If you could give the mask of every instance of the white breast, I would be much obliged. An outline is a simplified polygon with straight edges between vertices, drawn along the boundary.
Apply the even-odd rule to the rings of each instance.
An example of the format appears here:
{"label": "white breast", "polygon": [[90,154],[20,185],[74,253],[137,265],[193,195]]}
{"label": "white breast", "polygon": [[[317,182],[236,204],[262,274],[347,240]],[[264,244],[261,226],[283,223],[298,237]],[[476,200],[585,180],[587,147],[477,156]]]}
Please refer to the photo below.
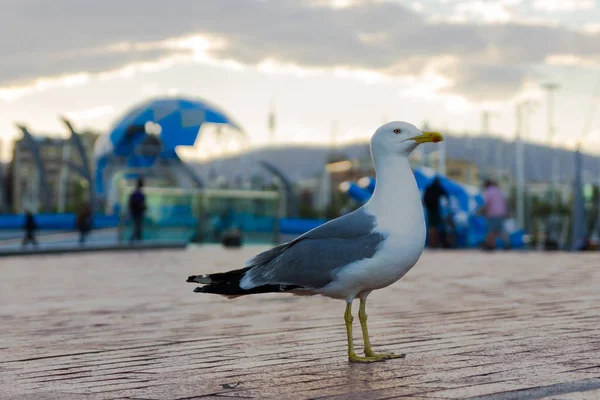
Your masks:
{"label": "white breast", "polygon": [[392,156],[376,158],[377,180],[376,190],[368,203],[364,206],[364,210],[376,218],[376,224],[374,231],[382,233],[386,238],[380,245],[372,258],[355,262],[343,268],[336,276],[334,281],[320,291],[324,295],[350,300],[362,292],[383,288],[392,284],[401,278],[415,265],[423,251],[426,237],[426,230],[424,213],[419,192],[407,158]]}
{"label": "white breast", "polygon": [[406,201],[399,208],[395,207],[388,210],[369,208],[373,204],[368,204],[364,211],[374,214],[377,219],[375,231],[380,232],[386,237],[377,250],[376,254],[370,259],[362,260],[349,265],[337,274],[335,281],[323,290],[323,294],[333,297],[350,299],[362,292],[380,289],[390,285],[402,278],[416,263],[424,250],[426,231],[423,209],[421,205],[419,196],[413,196],[411,203]]}

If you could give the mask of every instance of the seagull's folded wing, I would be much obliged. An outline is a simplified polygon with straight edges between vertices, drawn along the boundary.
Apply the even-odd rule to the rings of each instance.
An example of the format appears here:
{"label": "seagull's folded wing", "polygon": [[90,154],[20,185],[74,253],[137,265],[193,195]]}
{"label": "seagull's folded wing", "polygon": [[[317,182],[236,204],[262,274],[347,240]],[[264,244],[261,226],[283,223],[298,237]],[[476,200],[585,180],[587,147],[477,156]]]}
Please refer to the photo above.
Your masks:
{"label": "seagull's folded wing", "polygon": [[337,271],[353,262],[372,257],[380,244],[386,238],[380,233],[375,231],[375,218],[361,209],[320,226],[310,231],[291,242],[283,244],[256,256],[247,263],[249,269],[242,281],[240,287],[249,288],[269,284],[294,285],[309,289],[316,289],[324,287],[334,279]]}

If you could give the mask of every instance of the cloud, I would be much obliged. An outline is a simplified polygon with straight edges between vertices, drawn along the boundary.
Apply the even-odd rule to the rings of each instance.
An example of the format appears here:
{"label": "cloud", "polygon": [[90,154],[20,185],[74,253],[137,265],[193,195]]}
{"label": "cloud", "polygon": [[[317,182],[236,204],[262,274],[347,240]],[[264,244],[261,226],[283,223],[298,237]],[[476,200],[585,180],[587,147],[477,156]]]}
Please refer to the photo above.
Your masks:
{"label": "cloud", "polygon": [[[231,66],[260,65],[267,60],[297,68],[365,71],[397,78],[423,78],[426,71],[434,71],[450,80],[443,90],[477,100],[503,98],[515,93],[531,76],[531,66],[544,62],[554,54],[566,54],[583,59],[597,58],[600,53],[600,32],[576,32],[559,26],[511,22],[506,8],[490,7],[488,3],[480,0],[463,2],[463,12],[487,15],[487,20],[502,24],[429,22],[424,15],[395,2],[371,0],[336,1],[264,0],[174,0],[168,3],[163,0],[94,1],[90,0],[20,0],[3,7],[4,23],[0,27],[0,50],[4,57],[0,69],[0,87],[20,86],[40,78],[81,73],[97,73],[118,69],[127,65],[171,59],[206,61],[210,59],[230,62]],[[437,62],[442,56],[449,60],[442,66]],[[516,2],[507,0],[502,3],[508,7]],[[205,38],[199,41],[188,38]]]}
{"label": "cloud", "polygon": [[483,22],[508,22],[514,18],[513,13],[509,5],[496,1],[489,1],[476,0],[472,1],[467,1],[459,2],[455,7],[455,18],[458,20],[473,20]]}
{"label": "cloud", "polygon": [[595,5],[594,2],[596,0],[534,0],[533,5],[534,9],[547,12],[572,12],[576,11],[593,9]]}
{"label": "cloud", "polygon": [[68,112],[65,114],[67,118],[72,119],[78,122],[83,122],[107,116],[113,114],[115,111],[114,107],[109,105],[103,105],[81,110],[76,110]]}
{"label": "cloud", "polygon": [[466,64],[457,62],[452,65],[442,70],[442,74],[450,78],[453,83],[451,87],[443,90],[460,93],[469,93],[471,98],[479,100],[497,100],[505,98],[509,98],[515,95],[516,88],[522,88],[528,80],[528,73],[525,67],[517,65],[499,65],[492,63],[472,63]]}

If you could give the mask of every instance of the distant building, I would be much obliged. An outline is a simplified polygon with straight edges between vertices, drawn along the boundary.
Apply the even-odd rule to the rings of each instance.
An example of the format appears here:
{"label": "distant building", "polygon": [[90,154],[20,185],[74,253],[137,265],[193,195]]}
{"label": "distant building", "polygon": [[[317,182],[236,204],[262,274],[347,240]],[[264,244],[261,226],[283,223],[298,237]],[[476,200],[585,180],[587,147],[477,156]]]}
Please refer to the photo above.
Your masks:
{"label": "distant building", "polygon": [[[58,210],[61,179],[61,174],[65,184],[65,206],[73,211],[85,197],[85,189],[83,181],[77,173],[68,168],[63,168],[63,159],[67,158],[76,165],[83,165],[78,153],[71,145],[69,139],[47,136],[33,136],[38,146],[42,164],[45,171],[48,188],[48,193],[39,193],[39,181],[40,177],[31,150],[23,138],[14,142],[13,156],[9,166],[11,186],[10,198],[13,212],[22,213],[27,207],[38,212],[42,203],[42,196],[48,196],[53,211]],[[94,144],[99,135],[88,132],[80,135],[84,149],[89,160],[93,159]],[[69,145],[70,149],[65,145]]]}
{"label": "distant building", "polygon": [[329,175],[331,180],[331,189],[335,192],[339,191],[339,186],[342,182],[349,181],[357,181],[361,178],[367,176],[375,176],[375,170],[370,158],[359,158],[361,159],[349,160],[345,160],[328,163],[325,168]]}
{"label": "distant building", "polygon": [[457,182],[464,184],[469,184],[477,186],[481,183],[481,179],[479,169],[475,163],[465,160],[451,159],[446,160],[446,169],[447,177]]}

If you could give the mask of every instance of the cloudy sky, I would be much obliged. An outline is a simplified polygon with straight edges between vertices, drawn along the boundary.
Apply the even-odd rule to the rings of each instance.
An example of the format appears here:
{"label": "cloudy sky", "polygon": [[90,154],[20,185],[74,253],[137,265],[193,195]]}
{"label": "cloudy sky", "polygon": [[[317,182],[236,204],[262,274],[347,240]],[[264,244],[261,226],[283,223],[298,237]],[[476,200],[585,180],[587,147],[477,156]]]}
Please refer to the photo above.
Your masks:
{"label": "cloudy sky", "polygon": [[[227,110],[247,131],[256,145],[267,143],[267,113],[274,102],[278,119],[278,142],[327,142],[332,121],[337,120],[340,140],[354,140],[366,137],[382,120],[406,120],[421,126],[424,120],[441,130],[477,132],[481,126],[481,111],[492,110],[491,125],[495,133],[510,138],[515,132],[515,104],[525,98],[540,100],[531,116],[529,138],[540,141],[546,138],[546,101],[539,84],[552,81],[561,85],[555,97],[557,144],[572,145],[583,132],[600,76],[600,0],[169,0],[0,0],[2,19],[0,29],[0,137],[6,141],[18,135],[13,122],[24,122],[34,131],[63,133],[57,116],[68,115],[78,127],[106,130],[131,105],[157,95],[182,95],[205,98]],[[590,149],[600,149],[600,109],[591,123]]]}

